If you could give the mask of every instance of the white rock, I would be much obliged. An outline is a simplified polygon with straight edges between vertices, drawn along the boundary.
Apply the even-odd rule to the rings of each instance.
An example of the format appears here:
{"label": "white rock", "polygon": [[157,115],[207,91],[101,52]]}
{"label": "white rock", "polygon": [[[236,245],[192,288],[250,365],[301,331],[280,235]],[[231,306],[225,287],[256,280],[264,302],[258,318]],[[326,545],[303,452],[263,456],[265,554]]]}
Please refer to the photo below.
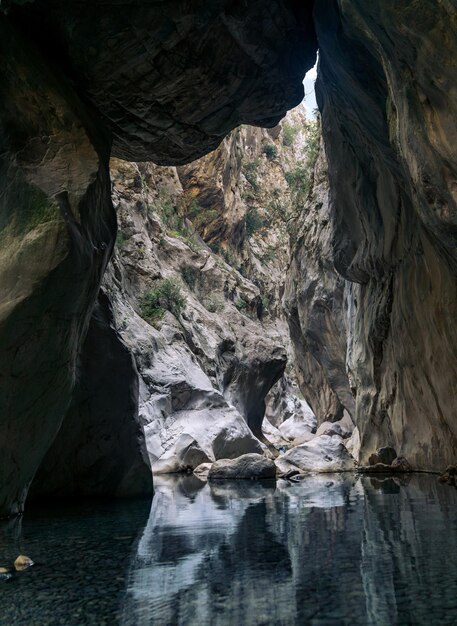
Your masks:
{"label": "white rock", "polygon": [[270,479],[276,477],[276,467],[273,461],[259,454],[246,454],[234,459],[221,459],[215,462],[211,467],[208,474],[208,480],[237,479]]}
{"label": "white rock", "polygon": [[332,436],[322,435],[314,437],[311,441],[293,448],[277,459],[276,464],[278,468],[282,473],[286,473],[288,469],[297,469],[303,472],[331,472],[350,471],[355,469],[357,465],[355,459],[350,455],[345,446],[341,437],[337,436]]}
{"label": "white rock", "polygon": [[285,421],[279,426],[279,430],[282,436],[289,440],[293,440],[306,434],[311,434],[316,427],[316,419],[311,410],[305,402],[301,400],[300,405],[300,411],[297,412],[291,417]]}
{"label": "white rock", "polygon": [[352,434],[349,438],[344,441],[345,445],[350,454],[359,462],[360,456],[360,447],[361,449],[360,433],[358,427],[355,427]]}
{"label": "white rock", "polygon": [[271,424],[267,417],[264,418],[262,425],[262,429],[263,433],[268,441],[273,444],[280,444],[278,445],[284,444],[287,442],[280,430]]}

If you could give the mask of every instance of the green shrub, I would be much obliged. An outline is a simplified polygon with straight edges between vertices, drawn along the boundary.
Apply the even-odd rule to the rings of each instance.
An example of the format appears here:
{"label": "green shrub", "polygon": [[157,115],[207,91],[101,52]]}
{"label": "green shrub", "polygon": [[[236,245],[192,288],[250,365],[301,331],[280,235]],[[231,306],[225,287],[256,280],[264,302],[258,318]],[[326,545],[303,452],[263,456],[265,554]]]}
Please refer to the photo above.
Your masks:
{"label": "green shrub", "polygon": [[265,143],[262,147],[262,151],[270,161],[276,159],[278,155],[278,151],[276,146],[274,144],[270,143]]}
{"label": "green shrub", "polygon": [[283,145],[288,147],[292,146],[299,131],[299,127],[291,125],[285,122],[282,127],[282,141]]}
{"label": "green shrub", "polygon": [[142,316],[148,321],[155,321],[161,319],[166,311],[171,312],[175,317],[179,317],[186,305],[185,297],[183,296],[179,282],[175,279],[164,279],[154,288],[144,293],[140,304]]}
{"label": "green shrub", "polygon": [[232,247],[228,247],[222,251],[222,255],[225,261],[229,266],[233,267],[237,267],[239,261],[238,257],[236,253]]}
{"label": "green shrub", "polygon": [[195,254],[199,254],[200,253],[202,248],[200,244],[191,237],[187,236],[181,236],[182,239],[186,244]]}
{"label": "green shrub", "polygon": [[234,303],[236,308],[240,311],[242,311],[246,310],[247,306],[247,303],[245,299],[241,297],[238,297],[235,301]]}
{"label": "green shrub", "polygon": [[252,236],[255,232],[259,231],[264,225],[264,221],[259,214],[256,208],[252,207],[249,207],[246,214],[245,219],[245,225],[246,233],[248,237]]}
{"label": "green shrub", "polygon": [[209,296],[205,299],[204,304],[205,308],[210,312],[214,313],[220,311],[224,308],[224,305],[222,301],[218,298],[214,296]]}
{"label": "green shrub", "polygon": [[190,266],[186,266],[181,269],[181,273],[184,280],[188,286],[192,289],[194,289],[196,283],[199,275],[199,271],[197,268]]}
{"label": "green shrub", "polygon": [[321,133],[319,120],[317,119],[310,122],[309,123],[307,128],[308,132],[307,137],[307,141],[305,150],[306,164],[308,168],[313,169],[318,155],[320,142],[320,135]]}
{"label": "green shrub", "polygon": [[249,161],[244,161],[242,165],[242,171],[246,179],[251,186],[255,192],[259,190],[259,186],[257,178],[257,171],[260,164],[260,157]]}
{"label": "green shrub", "polygon": [[196,218],[201,210],[201,209],[196,199],[192,199],[189,204],[186,208],[186,215],[188,219],[192,220]]}
{"label": "green shrub", "polygon": [[297,161],[297,162],[294,168],[285,173],[285,178],[292,193],[297,195],[302,202],[309,192],[311,181],[311,171],[304,161]]}
{"label": "green shrub", "polygon": [[162,195],[155,200],[153,205],[147,205],[147,212],[150,216],[152,212],[156,212],[159,216],[167,231],[173,236],[180,236],[186,233],[186,230],[183,224],[183,218],[178,209],[178,208],[170,196]]}
{"label": "green shrub", "polygon": [[212,252],[216,254],[219,254],[221,251],[221,247],[219,242],[215,241],[211,242],[209,242],[208,245]]}
{"label": "green shrub", "polygon": [[126,240],[124,233],[120,230],[118,230],[115,243],[118,248],[121,249],[124,247]]}

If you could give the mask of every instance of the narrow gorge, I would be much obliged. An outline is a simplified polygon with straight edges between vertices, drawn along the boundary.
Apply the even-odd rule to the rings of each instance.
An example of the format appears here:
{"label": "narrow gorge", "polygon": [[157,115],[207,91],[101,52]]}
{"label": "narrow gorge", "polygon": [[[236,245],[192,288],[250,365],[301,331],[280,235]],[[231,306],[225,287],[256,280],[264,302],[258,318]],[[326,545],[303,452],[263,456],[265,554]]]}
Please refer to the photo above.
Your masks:
{"label": "narrow gorge", "polygon": [[[17,591],[17,603],[7,594],[1,623],[244,624],[453,624],[457,617],[451,598],[455,588],[457,437],[457,214],[456,91],[457,5],[455,1],[270,0],[266,1],[98,0],[0,0],[0,519],[0,585]],[[86,606],[70,583],[70,564],[60,546],[67,543],[69,556],[89,578]],[[118,581],[97,577],[90,554],[120,570]],[[325,602],[314,585],[316,578],[328,581],[335,597]],[[328,543],[335,547],[328,561],[342,576],[336,587],[325,565]],[[53,609],[52,573],[61,569],[63,582]],[[447,590],[418,601],[439,578]],[[276,571],[274,602],[263,589]],[[412,560],[431,574],[416,581]],[[37,567],[31,567],[30,547],[35,549]],[[74,593],[74,614],[65,602]],[[77,547],[93,540],[87,552]]]}

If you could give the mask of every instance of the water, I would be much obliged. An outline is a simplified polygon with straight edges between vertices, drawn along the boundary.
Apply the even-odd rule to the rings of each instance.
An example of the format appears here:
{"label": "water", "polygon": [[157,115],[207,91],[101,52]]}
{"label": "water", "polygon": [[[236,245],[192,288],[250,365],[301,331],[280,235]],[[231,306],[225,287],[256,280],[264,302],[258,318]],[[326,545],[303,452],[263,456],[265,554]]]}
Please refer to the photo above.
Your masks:
{"label": "water", "polygon": [[300,484],[248,482],[205,484],[193,477],[156,479],[156,492],[151,509],[146,502],[102,503],[70,508],[42,509],[29,512],[21,522],[0,527],[0,564],[23,551],[39,564],[0,586],[0,624],[61,625],[66,626],[92,624],[215,626],[234,625],[415,625],[457,625],[457,490],[438,483],[435,476],[415,475],[403,481],[343,475],[311,477]]}

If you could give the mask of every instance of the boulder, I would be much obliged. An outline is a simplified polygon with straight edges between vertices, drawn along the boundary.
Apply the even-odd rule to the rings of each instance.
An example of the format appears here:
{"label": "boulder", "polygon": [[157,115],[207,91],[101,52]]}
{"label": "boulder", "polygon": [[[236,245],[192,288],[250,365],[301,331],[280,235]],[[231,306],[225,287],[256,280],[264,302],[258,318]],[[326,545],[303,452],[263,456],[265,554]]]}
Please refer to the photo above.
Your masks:
{"label": "boulder", "polygon": [[214,463],[209,471],[208,476],[208,480],[231,479],[270,479],[276,477],[276,467],[274,462],[259,454],[246,454],[234,459],[220,459]]}
{"label": "boulder", "polygon": [[282,445],[287,443],[284,437],[278,428],[272,425],[268,418],[264,417],[262,424],[262,431],[266,438],[269,443]]}
{"label": "boulder", "polygon": [[246,455],[250,453],[255,453],[259,456],[262,451],[261,445],[246,426],[241,431],[229,425],[222,427],[212,443],[212,448],[215,459],[233,459],[242,455]]}
{"label": "boulder", "polygon": [[208,455],[204,452],[195,438],[187,434],[183,434],[178,440],[175,446],[175,453],[178,459],[184,467],[194,469],[201,464],[210,462],[211,460]]}
{"label": "boulder", "polygon": [[456,486],[457,470],[457,465],[451,465],[446,468],[445,472],[441,474],[439,478],[439,482],[446,483],[450,484],[448,485]]}
{"label": "boulder", "polygon": [[202,463],[194,469],[194,475],[201,480],[206,480],[208,476],[208,474],[212,466],[212,463]]}
{"label": "boulder", "polygon": [[279,427],[279,431],[284,438],[291,440],[301,437],[303,435],[309,435],[315,433],[316,423],[314,415],[310,414],[305,415],[302,413],[297,413],[283,422]]}
{"label": "boulder", "polygon": [[413,471],[411,464],[409,463],[405,457],[401,456],[400,456],[395,459],[394,460],[391,465],[392,469],[393,470],[397,472],[409,472]]}
{"label": "boulder", "polygon": [[319,427],[316,432],[316,436],[326,435],[331,436],[336,435],[342,437],[346,434],[342,427],[338,422],[334,422],[324,421]]}
{"label": "boulder", "polygon": [[369,465],[383,464],[387,465],[391,465],[396,458],[397,458],[397,454],[394,448],[386,446],[379,448],[372,454],[370,456],[368,460]]}
{"label": "boulder", "polygon": [[305,472],[338,472],[355,470],[357,466],[355,459],[351,456],[344,445],[342,438],[338,436],[321,435],[314,438],[310,441],[294,448],[293,448],[280,457],[276,462],[278,469],[285,474],[291,469],[298,469]]}
{"label": "boulder", "polygon": [[311,433],[307,433],[305,432],[293,440],[292,445],[294,447],[302,444],[312,440],[316,435]]}
{"label": "boulder", "polygon": [[373,465],[361,466],[358,468],[360,472],[365,473],[400,473],[409,472],[413,471],[413,470],[410,464],[404,457],[401,456],[394,459],[394,460],[391,464],[383,463],[377,463]]}

